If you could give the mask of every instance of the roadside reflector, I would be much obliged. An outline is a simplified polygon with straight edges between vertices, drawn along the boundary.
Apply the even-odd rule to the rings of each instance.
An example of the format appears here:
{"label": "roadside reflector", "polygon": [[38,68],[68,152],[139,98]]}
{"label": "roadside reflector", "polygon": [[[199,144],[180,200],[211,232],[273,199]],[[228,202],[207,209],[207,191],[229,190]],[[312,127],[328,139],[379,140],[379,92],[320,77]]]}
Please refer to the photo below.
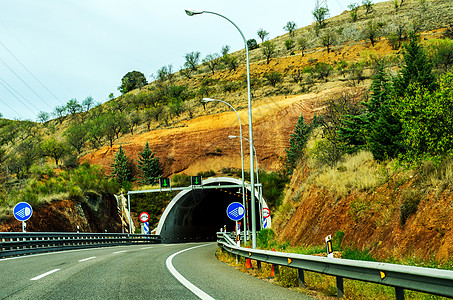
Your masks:
{"label": "roadside reflector", "polygon": [[249,251],[249,256],[251,256],[251,253]]}
{"label": "roadside reflector", "polygon": [[288,264],[291,264],[292,261],[291,258],[288,258]]}
{"label": "roadside reflector", "polygon": [[385,272],[381,271],[380,272],[380,276],[382,280],[386,277],[386,276]]}

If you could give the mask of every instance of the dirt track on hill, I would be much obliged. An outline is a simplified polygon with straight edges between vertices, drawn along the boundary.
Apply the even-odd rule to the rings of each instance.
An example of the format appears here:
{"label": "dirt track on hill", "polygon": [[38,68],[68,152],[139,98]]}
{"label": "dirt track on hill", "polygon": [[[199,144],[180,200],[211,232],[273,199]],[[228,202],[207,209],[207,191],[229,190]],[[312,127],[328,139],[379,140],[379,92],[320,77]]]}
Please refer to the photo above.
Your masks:
{"label": "dirt track on hill", "polygon": [[[108,171],[120,143],[129,158],[135,160],[147,141],[159,159],[164,170],[164,176],[180,173],[194,176],[197,172],[210,170],[219,171],[223,168],[241,168],[239,139],[229,140],[228,135],[239,135],[238,119],[235,113],[233,111],[212,115],[204,116],[180,123],[180,127],[175,128],[154,130],[140,134],[128,135],[120,139],[116,145],[95,150],[85,156],[80,160],[95,164],[100,164]],[[285,156],[285,150],[288,146],[290,136],[298,119],[302,113],[306,122],[311,122],[314,111],[321,106],[325,98],[343,92],[345,88],[335,88],[314,94],[272,97],[258,103],[252,103],[253,129],[254,145],[257,153],[259,168],[275,171],[283,167],[281,158]],[[247,109],[238,111],[242,124],[243,137],[249,138],[249,134]],[[245,168],[249,169],[248,142],[244,141],[244,160]]]}

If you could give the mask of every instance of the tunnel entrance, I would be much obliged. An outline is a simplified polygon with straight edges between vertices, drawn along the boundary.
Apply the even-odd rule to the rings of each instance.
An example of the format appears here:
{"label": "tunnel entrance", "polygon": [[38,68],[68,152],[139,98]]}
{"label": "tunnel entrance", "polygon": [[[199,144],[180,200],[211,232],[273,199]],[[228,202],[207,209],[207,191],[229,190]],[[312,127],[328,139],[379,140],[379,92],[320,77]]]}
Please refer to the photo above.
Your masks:
{"label": "tunnel entrance", "polygon": [[[237,202],[242,203],[242,188],[238,185],[242,185],[242,180],[226,177],[204,179],[201,188],[183,190],[175,197],[167,207],[159,221],[156,233],[161,236],[164,242],[205,241],[211,241],[216,240],[216,233],[226,225],[227,231],[234,231],[235,222],[229,219],[226,213],[228,205],[233,202]],[[256,230],[259,231],[261,228],[259,209],[259,202],[260,196],[255,189]],[[249,206],[250,206],[250,185],[245,188]],[[270,217],[266,219],[267,224],[266,228],[270,228],[271,222]],[[251,226],[251,217],[249,213],[248,217],[249,231]],[[263,207],[268,208],[266,202],[262,198],[262,203]],[[241,231],[245,229],[241,224]],[[227,188],[220,186],[233,186]],[[242,224],[246,219],[241,220]],[[217,186],[220,188],[212,188]]]}

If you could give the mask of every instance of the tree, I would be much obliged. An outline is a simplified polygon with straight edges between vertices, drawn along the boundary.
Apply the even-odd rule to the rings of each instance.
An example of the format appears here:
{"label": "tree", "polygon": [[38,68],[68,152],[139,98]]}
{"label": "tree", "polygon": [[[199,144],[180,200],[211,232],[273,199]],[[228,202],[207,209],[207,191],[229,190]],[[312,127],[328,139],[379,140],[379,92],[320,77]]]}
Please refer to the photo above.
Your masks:
{"label": "tree", "polygon": [[273,56],[274,56],[275,52],[275,45],[274,43],[270,41],[267,41],[262,43],[262,52],[266,59],[268,65],[270,61]]}
{"label": "tree", "polygon": [[18,166],[20,168],[26,173],[28,173],[29,169],[41,154],[40,147],[39,137],[29,137],[18,144],[14,151],[17,156],[14,160]]}
{"label": "tree", "polygon": [[365,13],[366,15],[370,14],[373,10],[373,5],[374,5],[372,1],[373,0],[362,0],[362,4],[364,5],[366,11]]}
{"label": "tree", "polygon": [[184,67],[189,69],[195,72],[197,71],[198,66],[200,58],[200,52],[197,51],[195,52],[186,53],[184,57],[185,57],[185,60]]}
{"label": "tree", "polygon": [[404,60],[404,64],[399,74],[394,81],[394,90],[397,96],[400,97],[404,96],[408,87],[412,83],[417,83],[431,91],[433,91],[436,85],[435,78],[432,72],[432,66],[427,58],[424,50],[420,44],[418,38],[414,32],[409,33],[409,43],[404,46],[403,56]]}
{"label": "tree", "polygon": [[215,70],[218,66],[220,62],[220,56],[216,53],[214,54],[208,54],[204,60],[202,61],[208,66],[213,76],[215,72]]}
{"label": "tree", "polygon": [[350,9],[350,13],[351,19],[352,22],[356,22],[358,19],[358,11],[360,7],[358,3],[352,3],[348,5],[348,9]]}
{"label": "tree", "polygon": [[228,54],[230,50],[230,46],[228,45],[224,45],[223,47],[222,45],[221,52],[221,53],[223,57],[227,55],[228,55]]}
{"label": "tree", "polygon": [[54,111],[53,114],[59,121],[60,125],[63,121],[63,116],[65,116],[66,108],[65,106],[56,106]]}
{"label": "tree", "polygon": [[87,128],[85,125],[81,124],[74,124],[69,127],[68,128],[64,133],[67,143],[73,147],[77,152],[79,154],[81,153],[84,146],[87,140],[88,135]]}
{"label": "tree", "polygon": [[286,162],[286,167],[288,172],[291,173],[293,169],[297,167],[298,161],[303,157],[303,153],[310,134],[311,130],[310,126],[305,122],[302,113],[298,120],[294,130],[290,137],[289,141],[290,145],[289,149],[285,149],[287,155]]}
{"label": "tree", "polygon": [[280,72],[274,71],[272,72],[265,72],[264,76],[269,83],[272,87],[277,87],[275,86],[283,81],[283,76]]}
{"label": "tree", "polygon": [[86,113],[87,112],[92,108],[94,104],[94,100],[93,97],[89,96],[85,98],[82,103],[82,109],[84,109]]}
{"label": "tree", "polygon": [[164,66],[161,68],[157,70],[157,79],[163,82],[167,80],[171,81],[173,73],[173,69],[172,71],[173,66],[171,65],[167,65],[169,66]]}
{"label": "tree", "polygon": [[324,78],[327,83],[328,77],[333,69],[329,64],[322,62],[318,62],[320,63],[316,63],[314,72],[315,71],[317,73],[318,77],[318,79],[323,80]]}
{"label": "tree", "polygon": [[257,32],[258,37],[261,39],[262,43],[263,43],[265,39],[269,34],[269,32],[268,32],[262,28],[260,28]]}
{"label": "tree", "polygon": [[304,51],[308,48],[308,43],[306,39],[302,37],[303,38],[299,38],[297,42],[298,42],[299,46],[299,48],[301,51],[302,56],[304,55]]}
{"label": "tree", "polygon": [[435,67],[443,72],[450,70],[453,65],[453,40],[447,39],[442,39],[436,40],[431,44],[430,50],[430,54],[431,52],[430,58],[432,62]]}
{"label": "tree", "polygon": [[333,30],[326,30],[326,31],[321,37],[322,46],[326,47],[328,53],[330,52],[330,48],[335,42],[336,38],[335,34]]}
{"label": "tree", "polygon": [[290,51],[295,47],[295,43],[293,39],[287,39],[289,40],[285,40],[285,46],[288,51]]}
{"label": "tree", "polygon": [[[42,111],[38,114],[38,119],[40,123],[45,123],[49,120],[50,116],[49,113]],[[0,117],[1,119],[1,115]]]}
{"label": "tree", "polygon": [[81,111],[82,107],[74,97],[73,99],[69,100],[66,105],[66,110],[73,116]]}
{"label": "tree", "polygon": [[394,102],[401,121],[402,129],[402,134],[407,151],[404,160],[411,162],[417,162],[423,159],[433,160],[438,163],[444,158],[453,155],[453,117],[453,72],[449,72],[441,75],[435,89],[431,90],[429,85],[425,85],[418,82],[412,82],[408,87],[408,91],[403,97]]}
{"label": "tree", "polygon": [[258,44],[255,39],[251,39],[247,40],[247,46],[249,50],[253,50],[259,48]]}
{"label": "tree", "polygon": [[54,159],[57,166],[59,165],[59,161],[67,151],[67,148],[65,144],[61,142],[59,142],[53,138],[51,138],[42,142],[41,147],[42,155],[50,157]]}
{"label": "tree", "polygon": [[364,30],[364,36],[368,39],[369,39],[373,47],[374,47],[375,43],[378,38],[379,32],[379,27],[375,22],[371,21],[369,21],[366,26]]}
{"label": "tree", "polygon": [[292,21],[288,21],[286,25],[282,28],[287,31],[288,31],[290,36],[293,37],[294,37],[294,33],[297,28],[297,27],[296,23]]}
{"label": "tree", "polygon": [[142,180],[139,182],[142,184],[146,184],[148,185],[156,183],[159,179],[161,177],[162,171],[159,164],[159,159],[155,155],[150,149],[147,140],[145,147],[142,152],[139,153],[139,157],[137,161],[138,163],[138,167],[142,173]]}
{"label": "tree", "polygon": [[138,71],[131,71],[126,74],[122,79],[122,83],[118,88],[119,91],[123,94],[125,94],[135,89],[139,89],[143,87],[148,84],[146,78],[144,74]]}
{"label": "tree", "polygon": [[239,62],[237,57],[232,55],[228,55],[224,57],[224,60],[226,64],[227,65],[229,70],[234,72],[239,66]]}
{"label": "tree", "polygon": [[114,177],[118,184],[123,188],[125,187],[127,182],[131,180],[131,172],[128,165],[128,159],[121,145],[120,145],[119,149],[114,158],[114,162],[111,164],[112,170],[112,177]]}
{"label": "tree", "polygon": [[326,24],[325,21],[328,18],[329,14],[329,10],[327,6],[322,6],[322,3],[321,5],[320,0],[316,0],[316,2],[314,10],[312,13],[316,23],[316,27],[320,29],[325,27]]}

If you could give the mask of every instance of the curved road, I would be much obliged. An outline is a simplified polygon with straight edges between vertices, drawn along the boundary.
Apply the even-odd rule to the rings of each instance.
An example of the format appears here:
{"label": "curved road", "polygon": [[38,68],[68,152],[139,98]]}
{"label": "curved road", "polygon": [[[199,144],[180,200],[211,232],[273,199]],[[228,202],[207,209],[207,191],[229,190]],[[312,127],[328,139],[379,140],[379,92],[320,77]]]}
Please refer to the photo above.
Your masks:
{"label": "curved road", "polygon": [[203,244],[189,243],[191,244],[169,244],[124,246],[78,250],[25,256],[7,259],[0,259],[0,299],[201,299],[304,299],[303,295],[294,292],[242,273],[217,260],[214,255],[217,247],[215,243]]}

